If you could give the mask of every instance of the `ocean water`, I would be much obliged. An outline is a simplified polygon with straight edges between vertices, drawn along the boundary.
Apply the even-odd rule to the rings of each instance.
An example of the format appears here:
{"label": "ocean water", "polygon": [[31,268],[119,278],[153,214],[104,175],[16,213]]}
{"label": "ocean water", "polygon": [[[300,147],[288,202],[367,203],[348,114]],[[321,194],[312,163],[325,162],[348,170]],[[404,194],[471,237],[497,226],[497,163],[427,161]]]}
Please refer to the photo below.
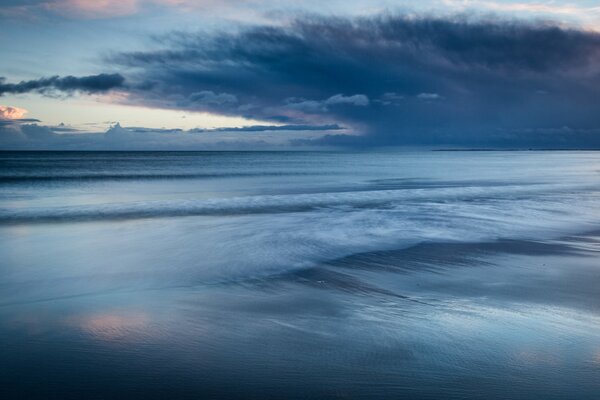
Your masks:
{"label": "ocean water", "polygon": [[2,152],[0,158],[0,397],[59,399],[171,398],[308,399],[338,398],[493,399],[600,399],[600,152],[428,152]]}

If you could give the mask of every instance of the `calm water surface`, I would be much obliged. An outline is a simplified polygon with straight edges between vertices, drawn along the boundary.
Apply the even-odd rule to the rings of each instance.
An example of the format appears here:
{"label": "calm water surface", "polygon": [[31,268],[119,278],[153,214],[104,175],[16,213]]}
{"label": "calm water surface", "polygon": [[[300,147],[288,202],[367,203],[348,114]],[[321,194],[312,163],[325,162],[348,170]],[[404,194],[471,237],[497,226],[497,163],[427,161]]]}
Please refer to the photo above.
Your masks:
{"label": "calm water surface", "polygon": [[365,153],[237,152],[177,153],[18,153],[0,152],[0,397],[58,399],[173,398],[258,399],[389,398],[442,399],[598,399],[600,393],[600,152],[399,152]]}

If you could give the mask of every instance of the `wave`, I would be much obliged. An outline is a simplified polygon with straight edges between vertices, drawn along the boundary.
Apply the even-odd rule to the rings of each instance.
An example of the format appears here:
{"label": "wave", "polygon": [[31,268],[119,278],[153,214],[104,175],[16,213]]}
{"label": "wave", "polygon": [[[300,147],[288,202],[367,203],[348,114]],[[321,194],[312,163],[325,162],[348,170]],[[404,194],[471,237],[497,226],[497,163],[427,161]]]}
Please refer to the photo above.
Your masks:
{"label": "wave", "polygon": [[241,172],[219,173],[161,173],[153,174],[149,173],[105,174],[101,173],[79,174],[67,174],[61,173],[21,175],[16,174],[6,175],[0,175],[0,183],[38,182],[39,181],[94,181],[115,180],[119,181],[128,180],[161,180],[194,179],[228,178],[243,177],[259,177],[282,176],[297,176],[318,175],[317,173],[311,172],[263,172]]}
{"label": "wave", "polygon": [[276,195],[264,195],[201,200],[196,199],[163,201],[151,201],[120,203],[107,203],[99,205],[85,205],[50,207],[10,208],[0,209],[0,223],[70,222],[77,221],[121,219],[136,219],[193,216],[215,216],[304,212],[321,208],[336,207],[366,208],[375,207],[394,207],[411,201],[453,203],[489,200],[497,201],[503,199],[515,201],[521,196],[525,200],[545,194],[560,194],[578,192],[584,193],[582,186],[576,186],[549,184],[520,185],[453,187],[444,187],[392,190],[375,190]]}

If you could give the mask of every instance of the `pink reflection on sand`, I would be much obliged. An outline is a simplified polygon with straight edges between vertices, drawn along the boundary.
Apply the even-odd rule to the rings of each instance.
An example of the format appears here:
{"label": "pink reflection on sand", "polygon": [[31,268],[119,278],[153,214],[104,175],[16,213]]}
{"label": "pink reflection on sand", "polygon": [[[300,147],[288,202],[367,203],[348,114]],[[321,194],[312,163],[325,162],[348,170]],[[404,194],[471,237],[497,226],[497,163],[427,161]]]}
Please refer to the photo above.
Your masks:
{"label": "pink reflection on sand", "polygon": [[596,354],[593,354],[592,361],[593,362],[600,365],[600,350],[598,350],[594,353]]}
{"label": "pink reflection on sand", "polygon": [[108,341],[128,339],[142,334],[149,324],[150,319],[147,314],[139,312],[129,312],[110,312],[87,315],[71,321],[75,323],[78,327],[86,333],[91,335],[99,339]]}

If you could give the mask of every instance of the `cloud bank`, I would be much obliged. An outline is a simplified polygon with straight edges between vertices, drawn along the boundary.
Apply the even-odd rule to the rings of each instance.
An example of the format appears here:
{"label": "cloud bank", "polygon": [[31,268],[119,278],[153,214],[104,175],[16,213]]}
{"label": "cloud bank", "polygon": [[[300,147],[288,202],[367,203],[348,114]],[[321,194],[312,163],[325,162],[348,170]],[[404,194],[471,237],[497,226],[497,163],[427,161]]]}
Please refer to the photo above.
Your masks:
{"label": "cloud bank", "polygon": [[[600,114],[597,110],[600,93],[600,34],[590,31],[566,28],[550,23],[509,21],[495,18],[410,16],[391,14],[382,14],[371,17],[325,17],[304,15],[280,25],[238,26],[225,32],[172,32],[154,39],[152,47],[139,51],[115,52],[104,59],[106,69],[119,73],[77,77],[53,77],[15,83],[0,82],[0,95],[34,92],[50,95],[57,93],[100,93],[116,89],[124,96],[114,96],[112,101],[151,108],[205,112],[265,121],[265,125],[221,130],[193,130],[184,133],[217,135],[254,132],[253,141],[304,146],[339,146],[361,148],[393,146],[528,148],[600,148]],[[173,146],[174,136],[184,143],[193,137],[136,127],[120,138],[131,140],[134,147],[149,142],[142,133],[157,135],[151,147],[155,148],[163,139],[166,147]],[[66,136],[43,135],[40,126],[21,124],[10,128],[23,136],[45,137],[65,143]],[[55,127],[45,127],[54,135],[60,134]],[[269,131],[269,136],[264,138],[254,133]]]}
{"label": "cloud bank", "polygon": [[18,83],[6,83],[6,79],[0,76],[0,96],[7,94],[19,94],[31,92],[36,92],[44,94],[59,92],[71,93],[77,91],[91,94],[104,92],[124,86],[125,78],[119,74],[101,74],[81,77],[69,76],[62,77],[56,76],[36,80],[22,81]]}
{"label": "cloud bank", "polygon": [[315,148],[311,142],[322,135],[342,131],[345,129],[338,125],[294,125],[264,126],[260,125],[240,127],[183,130],[179,129],[156,129],[140,127],[123,127],[117,123],[105,132],[83,132],[63,124],[56,126],[39,125],[33,120],[6,120],[6,124],[0,119],[0,149],[7,150],[177,150],[249,150],[253,149],[278,150],[295,148],[300,149]]}
{"label": "cloud bank", "polygon": [[553,24],[473,19],[464,17],[443,18],[382,15],[366,18],[303,17],[286,26],[256,26],[233,33],[214,34],[175,32],[158,39],[154,50],[118,53],[108,58],[111,65],[122,69],[137,85],[128,100],[150,106],[207,111],[268,121],[298,124],[342,124],[362,137],[333,135],[320,139],[321,143],[360,146],[421,145],[528,147],[537,146],[596,147],[598,142],[585,135],[553,137],[539,132],[551,132],[566,127],[574,132],[592,131],[600,127],[600,119],[595,105],[600,97],[600,35],[592,32],[562,28]]}

